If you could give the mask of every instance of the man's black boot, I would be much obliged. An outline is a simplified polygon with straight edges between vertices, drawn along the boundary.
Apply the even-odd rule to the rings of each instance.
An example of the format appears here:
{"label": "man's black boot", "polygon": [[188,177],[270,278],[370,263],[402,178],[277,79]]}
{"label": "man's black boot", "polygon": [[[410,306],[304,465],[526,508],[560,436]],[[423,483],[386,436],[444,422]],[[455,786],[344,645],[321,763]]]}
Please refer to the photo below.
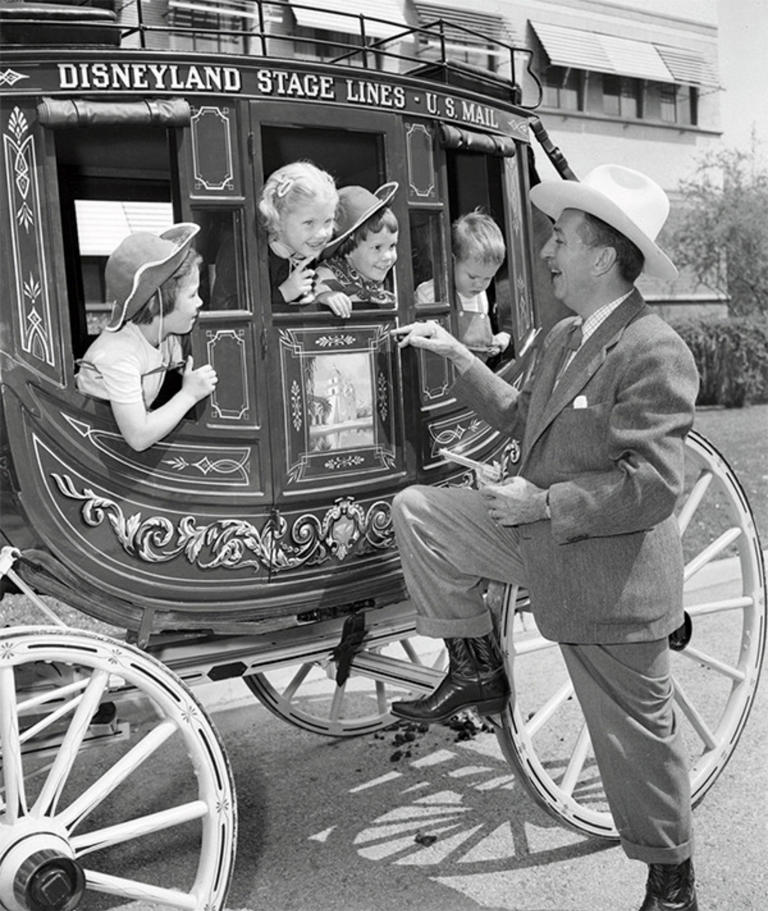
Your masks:
{"label": "man's black boot", "polygon": [[698,911],[693,864],[689,859],[679,864],[650,864],[646,887],[646,897],[639,911]]}
{"label": "man's black boot", "polygon": [[485,636],[466,639],[445,639],[450,659],[448,673],[435,690],[430,694],[417,700],[394,702],[391,707],[392,713],[398,717],[414,721],[428,723],[445,721],[461,711],[474,707],[480,715],[498,714],[505,708],[510,692],[503,665],[503,660],[494,633]]}

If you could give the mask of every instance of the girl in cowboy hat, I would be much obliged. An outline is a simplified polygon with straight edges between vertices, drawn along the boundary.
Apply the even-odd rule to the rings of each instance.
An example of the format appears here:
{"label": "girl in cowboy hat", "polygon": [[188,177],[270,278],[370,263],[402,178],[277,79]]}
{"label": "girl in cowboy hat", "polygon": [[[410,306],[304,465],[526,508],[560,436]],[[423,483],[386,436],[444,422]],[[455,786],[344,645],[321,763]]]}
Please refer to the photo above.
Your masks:
{"label": "girl in cowboy hat", "polygon": [[388,205],[398,187],[396,181],[384,185],[373,193],[360,186],[350,186],[339,189],[339,204],[337,212],[337,234],[323,253],[323,261],[317,267],[315,295],[319,302],[331,308],[337,315],[348,318],[356,304],[362,306],[392,307],[395,303],[395,294],[384,287],[384,280],[396,261],[399,227],[397,219]]}
{"label": "girl in cowboy hat", "polygon": [[[198,295],[200,255],[191,248],[191,241],[200,229],[196,224],[181,223],[158,235],[139,231],[126,237],[109,257],[105,271],[108,298],[114,301],[112,313],[103,331],[90,346],[81,362],[75,382],[79,391],[110,402],[115,419],[126,442],[135,450],[142,451],[160,440],[174,428],[191,407],[211,393],[217,384],[216,372],[210,364],[193,370],[192,356],[183,361],[179,336],[191,332],[203,303]],[[160,390],[167,370],[183,367],[182,388],[167,402],[155,410],[149,410]]]}
{"label": "girl in cowboy hat", "polygon": [[332,235],[338,195],[332,176],[308,161],[298,161],[281,167],[268,177],[263,188],[258,206],[262,221],[268,236],[268,256],[273,308],[282,309],[287,305],[303,305],[314,301],[313,288],[316,273],[311,264],[319,257]]}

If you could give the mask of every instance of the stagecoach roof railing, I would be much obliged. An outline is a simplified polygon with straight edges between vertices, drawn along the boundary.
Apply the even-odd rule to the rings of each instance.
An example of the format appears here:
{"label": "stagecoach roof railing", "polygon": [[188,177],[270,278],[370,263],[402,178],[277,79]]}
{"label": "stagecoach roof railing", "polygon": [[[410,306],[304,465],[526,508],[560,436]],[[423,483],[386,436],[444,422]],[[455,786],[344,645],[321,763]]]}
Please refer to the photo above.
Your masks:
{"label": "stagecoach roof railing", "polygon": [[[479,90],[495,90],[522,107],[533,110],[540,106],[542,95],[541,84],[531,69],[532,55],[530,49],[505,43],[496,38],[439,17],[416,26],[363,14],[332,10],[318,10],[317,6],[279,0],[252,0],[246,7],[241,0],[169,0],[168,9],[183,9],[242,20],[243,28],[223,28],[211,22],[188,25],[178,23],[164,24],[149,20],[145,14],[145,0],[128,0],[115,12],[114,25],[119,34],[121,47],[130,48],[132,37],[140,49],[159,50],[148,45],[149,35],[165,35],[191,39],[229,38],[257,43],[261,53],[256,55],[271,59],[284,57],[285,42],[293,43],[294,53],[309,41],[316,49],[329,49],[329,56],[322,62],[380,69],[382,57],[411,68],[403,68],[404,74],[423,72],[425,67],[438,67],[448,77],[452,73],[476,83]],[[312,35],[276,31],[267,27],[275,21],[275,8],[286,10],[309,10],[329,17],[329,38],[320,37],[316,29]],[[499,61],[495,69],[485,68],[455,59],[451,53],[453,35],[466,36],[466,44],[460,45],[464,50]],[[84,34],[105,28],[105,19],[84,18],[80,21],[69,19],[69,24],[80,27]],[[527,75],[538,96],[532,103],[523,98],[523,82]],[[342,34],[336,30],[340,19],[349,20],[349,31]],[[17,19],[16,24],[41,25],[39,21]],[[402,46],[410,39],[416,47],[410,54]],[[253,56],[255,50],[244,44],[244,56]],[[377,38],[373,33],[381,32],[383,26],[392,32]],[[281,53],[271,53],[273,42],[281,45]],[[509,75],[497,71],[508,65]],[[525,62],[518,68],[521,57]],[[79,8],[88,6],[86,0]]]}

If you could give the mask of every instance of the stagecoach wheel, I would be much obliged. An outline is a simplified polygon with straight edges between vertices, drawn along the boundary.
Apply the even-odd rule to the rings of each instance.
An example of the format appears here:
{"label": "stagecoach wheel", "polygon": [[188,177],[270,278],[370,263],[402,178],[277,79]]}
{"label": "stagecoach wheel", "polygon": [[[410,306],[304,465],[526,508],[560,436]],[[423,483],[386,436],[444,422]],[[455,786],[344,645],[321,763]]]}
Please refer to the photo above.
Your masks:
{"label": "stagecoach wheel", "polygon": [[301,662],[244,677],[246,684],[263,705],[280,718],[296,726],[318,734],[336,737],[358,736],[381,730],[397,720],[388,710],[392,700],[408,698],[430,691],[440,679],[447,664],[447,657],[441,641],[417,636],[412,628],[408,630],[393,630],[390,635],[380,633],[356,655],[347,680],[340,686],[336,683],[337,664],[330,656]]}
{"label": "stagecoach wheel", "polygon": [[[233,866],[236,825],[234,793],[230,769],[219,738],[205,712],[186,686],[165,666],[128,644],[92,633],[43,627],[21,627],[0,632],[0,747],[2,751],[2,790],[0,794],[0,896],[9,911],[49,908],[107,907],[118,899],[143,901],[155,907],[213,911],[223,908]],[[167,768],[173,768],[173,788],[167,788]],[[169,874],[168,857],[175,858]]]}
{"label": "stagecoach wheel", "polygon": [[[671,652],[677,713],[683,728],[689,764],[694,806],[699,803],[715,782],[733,752],[752,705],[764,653],[766,633],[766,593],[762,556],[755,526],[745,495],[730,467],[709,442],[697,433],[689,434],[686,449],[686,486],[677,511],[685,559],[685,610],[690,622],[690,636],[676,642]],[[609,839],[618,837],[605,798],[582,715],[557,647],[539,635],[529,613],[512,603],[515,593],[510,589],[503,617],[509,671],[516,696],[501,719],[496,731],[503,752],[537,802],[554,817],[580,832]]]}

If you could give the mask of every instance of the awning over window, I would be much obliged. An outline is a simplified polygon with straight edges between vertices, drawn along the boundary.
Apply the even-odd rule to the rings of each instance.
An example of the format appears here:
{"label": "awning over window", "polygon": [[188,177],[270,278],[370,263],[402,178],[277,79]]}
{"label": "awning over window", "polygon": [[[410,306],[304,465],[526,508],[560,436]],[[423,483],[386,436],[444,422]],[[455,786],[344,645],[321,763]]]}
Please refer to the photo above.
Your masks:
{"label": "awning over window", "polygon": [[[374,38],[386,38],[408,29],[403,12],[403,0],[366,0],[365,5],[356,0],[333,0],[332,5],[333,12],[310,6],[311,0],[303,0],[302,4],[290,4],[299,27],[357,35],[361,34],[359,14],[364,12],[366,36]],[[387,20],[386,22],[375,21],[376,19]]]}
{"label": "awning over window", "polygon": [[530,21],[534,30],[552,64],[562,66],[645,79],[657,82],[691,84],[718,84],[714,72],[704,59],[696,53],[637,40],[550,24]]}
{"label": "awning over window", "polygon": [[677,82],[682,84],[718,86],[718,79],[714,68],[703,58],[692,52],[662,45],[655,45],[658,51],[670,71]]}
{"label": "awning over window", "polygon": [[[443,31],[446,40],[454,44],[484,47],[488,45],[486,39],[508,45],[515,44],[515,35],[505,17],[470,8],[470,3],[460,1],[458,6],[426,2],[415,2],[414,7],[416,11],[420,27],[425,28],[438,20],[444,20]],[[440,32],[438,25],[429,30],[434,32],[439,41]],[[429,36],[422,32],[421,40],[428,40]]]}

